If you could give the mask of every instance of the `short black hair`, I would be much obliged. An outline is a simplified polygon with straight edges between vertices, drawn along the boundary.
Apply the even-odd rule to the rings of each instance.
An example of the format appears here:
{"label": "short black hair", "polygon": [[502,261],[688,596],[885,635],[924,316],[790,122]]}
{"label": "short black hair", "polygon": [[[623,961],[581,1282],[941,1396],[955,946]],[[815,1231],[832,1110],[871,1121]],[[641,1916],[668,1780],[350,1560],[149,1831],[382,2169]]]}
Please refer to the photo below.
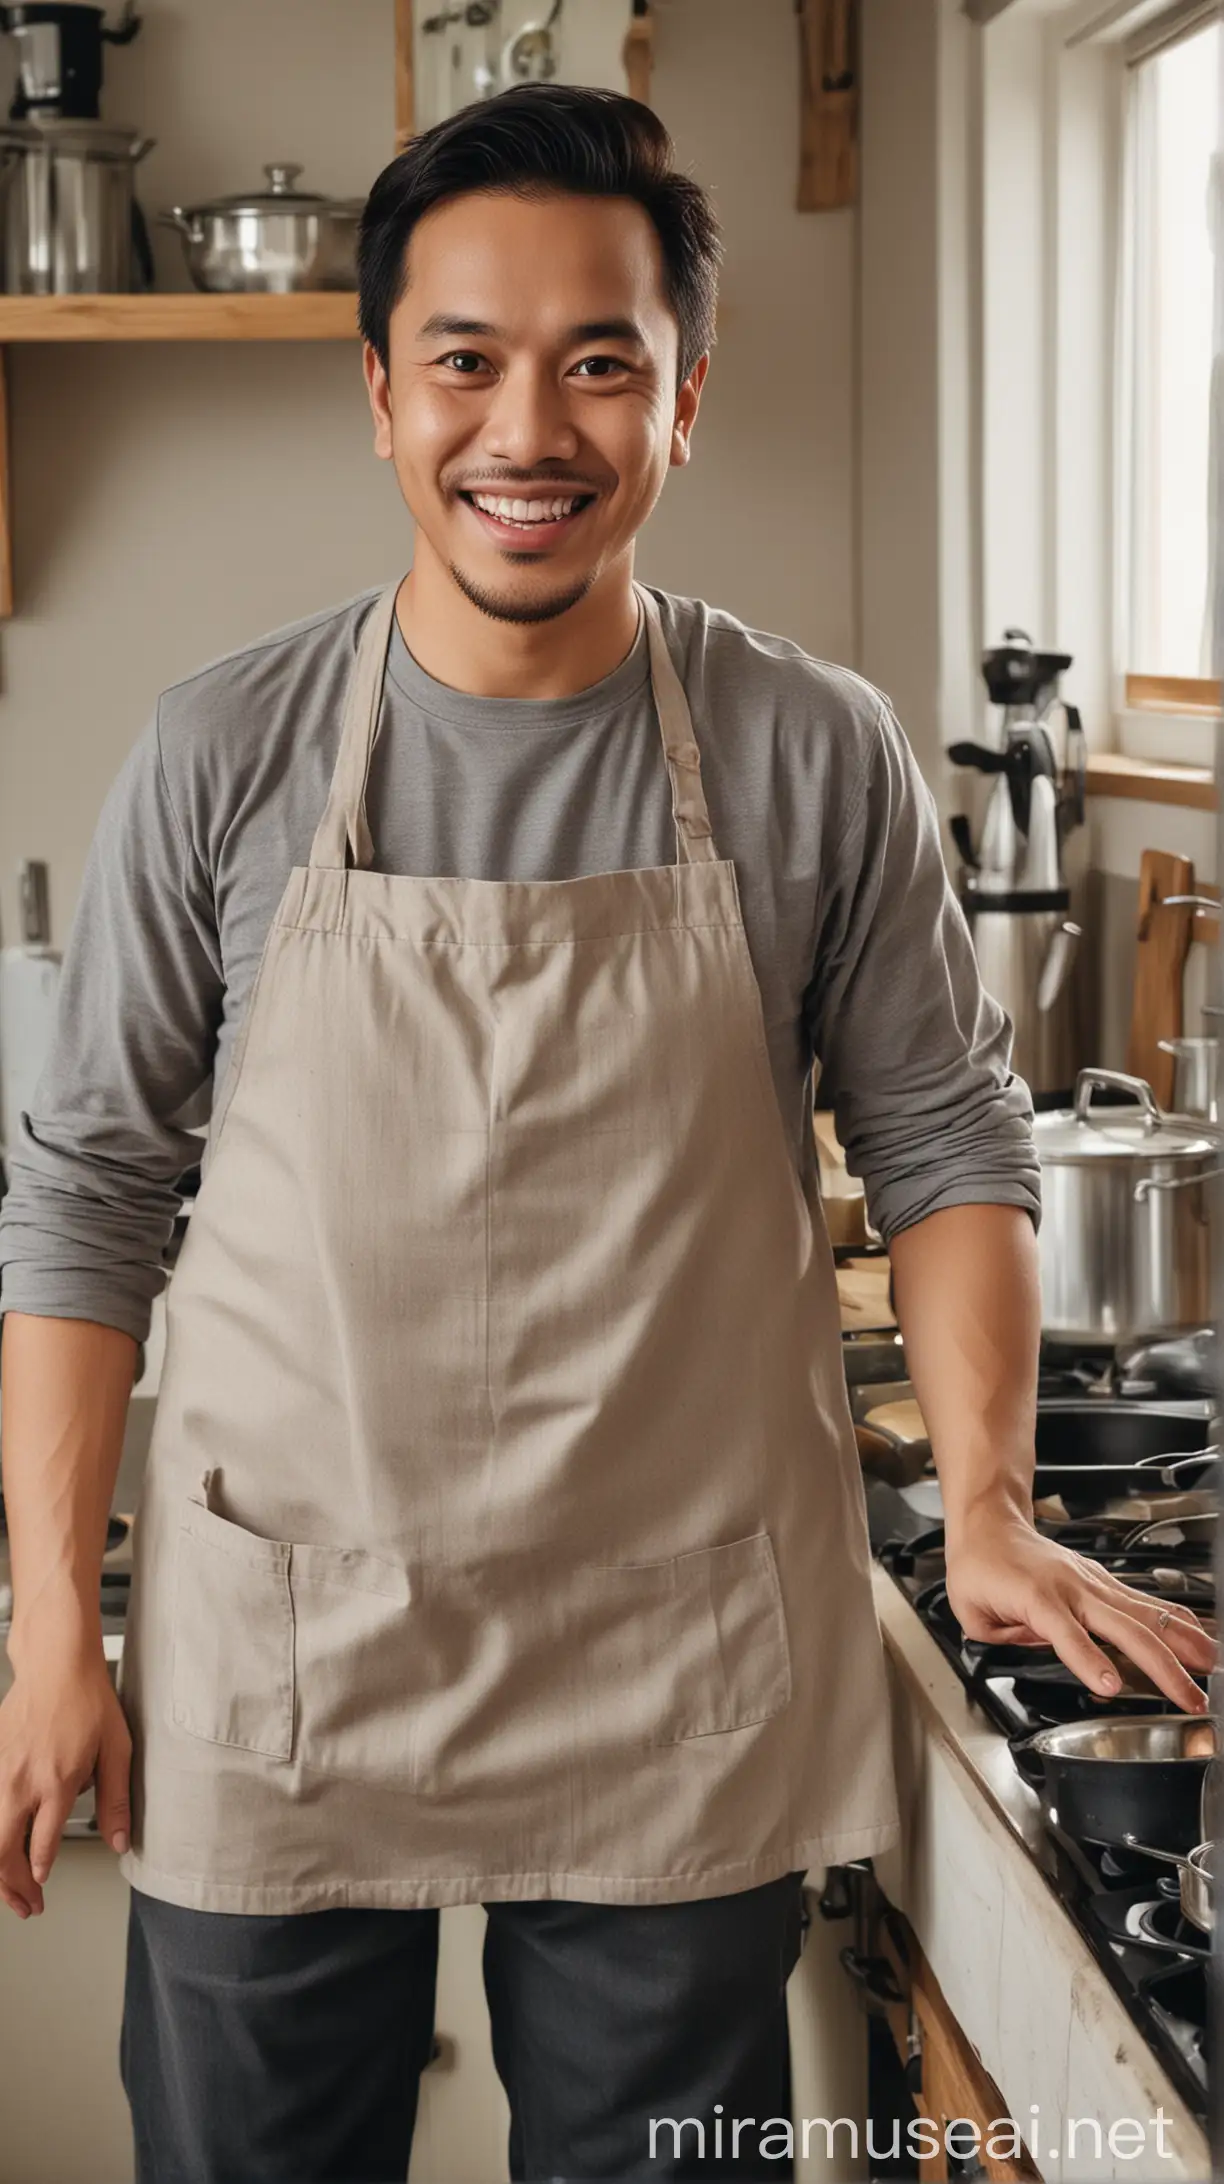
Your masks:
{"label": "short black hair", "polygon": [[489,190],[530,197],[556,193],[629,198],[643,206],[658,233],[665,267],[666,295],[679,326],[680,382],[713,343],[721,244],[718,223],[709,197],[699,183],[674,167],[674,144],[659,117],[644,104],[614,90],[532,82],[467,106],[414,139],[377,177],[363,210],[358,244],[359,330],[387,369],[390,318],[408,283],[408,243],[416,223],[434,206],[464,194]]}

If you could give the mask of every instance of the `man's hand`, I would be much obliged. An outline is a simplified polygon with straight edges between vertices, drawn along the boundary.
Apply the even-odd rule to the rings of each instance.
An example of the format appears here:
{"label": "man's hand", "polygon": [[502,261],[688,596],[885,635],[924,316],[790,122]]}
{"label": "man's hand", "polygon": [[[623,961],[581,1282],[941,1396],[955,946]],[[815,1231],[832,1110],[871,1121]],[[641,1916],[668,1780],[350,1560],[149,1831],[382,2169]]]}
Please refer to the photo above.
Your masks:
{"label": "man's hand", "polygon": [[946,1579],[949,1603],[968,1638],[1052,1648],[1071,1671],[1104,1697],[1117,1694],[1121,1682],[1098,1639],[1135,1663],[1184,1712],[1203,1712],[1206,1701],[1188,1671],[1207,1674],[1215,1663],[1215,1643],[1192,1612],[1179,1603],[1151,1600],[1090,1560],[1039,1534],[1033,1521],[1037,1371],[1040,1334],[1040,1303],[1036,1239],[1027,1213],[1004,1205],[974,1203],[939,1210],[896,1236],[890,1246],[896,1302],[909,1371],[932,1444],[944,1508]]}
{"label": "man's hand", "polygon": [[99,1832],[116,1850],[127,1849],[131,1739],[105,1663],[99,1585],[110,1509],[120,1459],[137,1347],[133,1336],[105,1324],[8,1312],[3,1316],[4,1490],[14,1606],[6,1651],[16,1679],[0,1707],[0,1900],[22,1918],[43,1910],[42,1884],[52,1866],[66,1819],[79,1793],[95,1780]]}
{"label": "man's hand", "polygon": [[44,1910],[43,1885],[55,1860],[65,1822],[80,1792],[94,1780],[99,1833],[118,1853],[127,1850],[130,1826],[129,1802],[130,1734],[101,1651],[64,1647],[58,1658],[52,1652],[22,1666],[0,1706],[0,1899],[22,1919]]}
{"label": "man's hand", "polygon": [[1205,1712],[1208,1700],[1189,1671],[1207,1675],[1216,1661],[1216,1643],[1191,1610],[1176,1602],[1155,1600],[1139,1592],[1088,1559],[1045,1537],[1018,1512],[979,1512],[946,1541],[946,1588],[949,1602],[967,1638],[1003,1644],[1052,1647],[1064,1664],[1090,1687],[1111,1698],[1120,1690],[1120,1676],[1097,1640],[1101,1638],[1135,1663],[1182,1712]]}

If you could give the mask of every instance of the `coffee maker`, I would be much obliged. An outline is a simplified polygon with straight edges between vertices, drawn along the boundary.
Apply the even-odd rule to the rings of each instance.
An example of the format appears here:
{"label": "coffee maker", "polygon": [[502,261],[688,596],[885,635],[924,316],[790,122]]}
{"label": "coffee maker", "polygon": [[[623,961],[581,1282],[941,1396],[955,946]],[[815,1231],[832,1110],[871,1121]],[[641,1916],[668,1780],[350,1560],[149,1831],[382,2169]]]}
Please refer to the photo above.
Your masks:
{"label": "coffee maker", "polygon": [[[953,765],[977,772],[991,783],[977,844],[968,813],[957,813],[950,825],[960,860],[960,898],[970,926],[984,986],[1006,1009],[1014,1026],[1013,1069],[1027,1082],[1037,1108],[1069,1105],[1080,1061],[1072,970],[1082,928],[1073,920],[1064,860],[1064,845],[1085,817],[1085,743],[1078,709],[1059,698],[1059,678],[1072,664],[1071,655],[1037,650],[1027,632],[1009,627],[1001,644],[983,654],[982,667],[990,699],[1002,709],[996,737],[991,743],[957,742],[947,753]],[[1061,736],[1054,718],[1062,712]]]}
{"label": "coffee maker", "polygon": [[0,29],[16,39],[19,77],[8,117],[13,122],[51,118],[70,120],[98,120],[105,44],[127,45],[141,28],[133,0],[127,0],[117,26],[107,27],[104,8],[78,4],[52,4],[52,0],[20,0],[20,4],[0,5]]}

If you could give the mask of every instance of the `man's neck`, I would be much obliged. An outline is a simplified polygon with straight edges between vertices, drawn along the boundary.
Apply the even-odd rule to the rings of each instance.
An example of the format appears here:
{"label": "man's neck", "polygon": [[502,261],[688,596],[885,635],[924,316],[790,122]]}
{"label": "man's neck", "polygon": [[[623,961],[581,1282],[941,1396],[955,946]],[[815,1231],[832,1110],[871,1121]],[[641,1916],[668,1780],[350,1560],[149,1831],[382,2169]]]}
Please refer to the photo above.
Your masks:
{"label": "man's neck", "polygon": [[602,573],[589,593],[573,607],[547,621],[522,623],[499,620],[480,611],[428,551],[419,552],[397,596],[397,620],[406,645],[420,667],[436,680],[470,695],[519,699],[553,699],[572,695],[600,681],[620,664],[634,644],[639,610],[633,589],[631,553]]}

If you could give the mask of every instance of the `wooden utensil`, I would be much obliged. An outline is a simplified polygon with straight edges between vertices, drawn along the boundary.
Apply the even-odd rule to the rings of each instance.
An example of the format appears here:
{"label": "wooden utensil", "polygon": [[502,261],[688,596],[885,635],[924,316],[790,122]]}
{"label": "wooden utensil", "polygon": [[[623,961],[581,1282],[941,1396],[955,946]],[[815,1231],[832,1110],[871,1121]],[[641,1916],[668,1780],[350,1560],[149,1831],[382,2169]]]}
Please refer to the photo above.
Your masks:
{"label": "wooden utensil", "polygon": [[1140,866],[1136,961],[1131,1022],[1126,1065],[1129,1072],[1146,1080],[1162,1108],[1172,1106],[1175,1057],[1161,1051],[1160,1040],[1180,1038],[1183,1027],[1183,981],[1195,913],[1191,906],[1167,905],[1166,897],[1194,893],[1194,869],[1191,860],[1162,850],[1144,850]]}
{"label": "wooden utensil", "polygon": [[858,147],[858,83],[857,78],[858,0],[796,0],[800,42],[800,163],[796,202],[798,211],[831,210],[853,204],[857,193]]}

